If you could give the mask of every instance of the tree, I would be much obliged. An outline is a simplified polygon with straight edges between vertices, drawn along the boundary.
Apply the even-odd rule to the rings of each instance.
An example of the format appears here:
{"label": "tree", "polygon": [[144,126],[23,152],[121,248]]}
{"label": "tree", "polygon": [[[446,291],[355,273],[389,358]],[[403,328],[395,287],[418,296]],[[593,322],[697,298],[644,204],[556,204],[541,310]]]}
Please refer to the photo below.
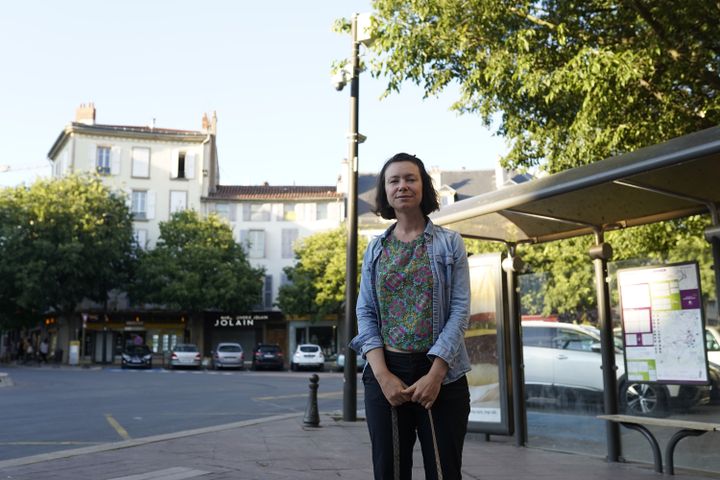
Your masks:
{"label": "tree", "polygon": [[134,302],[159,304],[195,314],[207,309],[217,309],[227,311],[244,311],[250,309],[260,301],[262,291],[264,271],[251,266],[241,245],[234,241],[231,228],[216,215],[203,219],[195,212],[190,210],[174,213],[170,220],[160,223],[160,237],[155,249],[140,254],[135,278],[130,290],[130,296]]}
{"label": "tree", "polygon": [[[399,91],[404,81],[421,85],[426,96],[436,95],[451,84],[459,85],[461,95],[451,107],[459,112],[479,115],[486,125],[494,126],[512,147],[502,163],[508,168],[535,168],[553,173],[634,150],[720,124],[720,11],[716,2],[697,0],[680,3],[669,1],[566,0],[498,2],[494,0],[374,0],[374,39],[370,64],[374,75],[388,78],[387,93]],[[542,299],[545,311],[594,308],[594,292],[577,285],[592,285],[592,269],[578,267],[587,263],[587,241],[577,240],[530,248],[525,259],[535,271],[545,271],[547,287],[534,300]],[[689,224],[706,221],[698,218],[655,224],[608,236],[614,247],[616,259],[627,259],[634,255],[664,261],[691,258],[699,248],[707,254],[707,247]],[[714,297],[707,263],[700,265],[707,297]]]}
{"label": "tree", "polygon": [[454,82],[460,86],[461,96],[453,106],[457,111],[479,114],[488,126],[496,115],[501,115],[497,132],[508,139],[513,148],[504,160],[508,167],[527,167],[537,165],[552,173],[643,147],[720,124],[720,11],[715,1],[695,0],[680,3],[672,1],[558,0],[499,2],[492,0],[375,0],[373,16],[375,24],[373,74],[388,77],[388,92],[397,91],[405,80],[421,85],[427,95],[435,95]]}
{"label": "tree", "polygon": [[[290,282],[280,288],[277,304],[284,313],[291,315],[309,315],[315,318],[321,318],[329,314],[340,314],[343,310],[345,296],[347,232],[345,227],[318,233],[300,240],[295,247],[296,266],[286,267],[285,272]],[[358,272],[361,271],[362,256],[368,244],[366,237],[358,236]]]}
{"label": "tree", "polygon": [[133,256],[132,220],[123,195],[112,191],[96,178],[72,176],[61,179],[40,180],[31,185],[0,190],[0,311],[0,323],[7,325],[34,325],[41,316],[49,312],[66,315],[74,312],[77,304],[86,298],[101,303],[105,301],[110,290],[124,286],[131,272]]}

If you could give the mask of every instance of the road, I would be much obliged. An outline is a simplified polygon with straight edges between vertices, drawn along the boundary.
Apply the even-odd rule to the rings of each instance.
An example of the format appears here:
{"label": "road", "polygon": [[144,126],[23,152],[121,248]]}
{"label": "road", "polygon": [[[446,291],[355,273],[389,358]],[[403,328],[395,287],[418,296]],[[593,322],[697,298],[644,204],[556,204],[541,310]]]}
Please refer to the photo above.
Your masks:
{"label": "road", "polygon": [[[38,368],[2,368],[12,376],[15,386],[0,389],[0,460],[60,450],[186,430],[293,412],[305,413],[308,400],[310,372],[278,372],[165,370],[158,368],[150,370],[123,370],[118,368],[82,369],[42,367]],[[318,405],[319,411],[342,411],[343,373],[319,373]],[[362,382],[358,381],[358,405],[362,405]]]}
{"label": "road", "polygon": [[[190,371],[169,371],[158,368],[148,371],[122,370],[118,368],[82,369],[45,367],[7,368],[2,369],[10,374],[16,386],[0,388],[0,460],[185,430],[287,413],[304,413],[307,405],[310,372]],[[530,404],[528,412],[529,446],[594,455],[605,452],[605,423],[594,417],[601,412],[599,407],[577,411],[564,411],[558,408],[540,408]],[[716,455],[717,443],[709,434],[702,437],[684,439],[677,450],[676,464],[720,472],[720,456]],[[319,373],[318,407],[320,411],[342,411],[342,373]],[[621,429],[625,458],[652,463],[648,443],[637,432]],[[720,417],[720,405],[695,407],[689,412],[674,412],[672,418],[717,422]],[[362,382],[358,379],[358,407],[362,408]],[[659,432],[664,444],[671,431]]]}

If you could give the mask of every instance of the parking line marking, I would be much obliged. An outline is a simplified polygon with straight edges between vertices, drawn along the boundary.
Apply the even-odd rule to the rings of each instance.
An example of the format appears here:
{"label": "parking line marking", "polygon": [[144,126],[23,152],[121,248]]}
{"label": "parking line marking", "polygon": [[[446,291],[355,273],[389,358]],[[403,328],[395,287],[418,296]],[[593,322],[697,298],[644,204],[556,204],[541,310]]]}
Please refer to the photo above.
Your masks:
{"label": "parking line marking", "polygon": [[132,475],[119,477],[115,477],[108,480],[181,480],[205,475],[211,473],[211,472],[194,469],[183,467],[172,467],[166,469],[149,472],[141,474]]}
{"label": "parking line marking", "polygon": [[[263,401],[283,399],[299,398],[308,397],[308,393],[304,393],[300,394],[293,394],[273,396],[257,397],[251,398],[256,401]],[[326,392],[317,394],[317,398],[335,398],[339,397],[343,395],[343,391],[337,391],[333,392]]]}
{"label": "parking line marking", "polygon": [[0,445],[13,446],[33,446],[56,445],[94,445],[101,444],[101,442],[95,442],[73,441],[8,441],[6,442],[0,442]]}
{"label": "parking line marking", "polygon": [[131,438],[127,431],[109,414],[105,414],[106,419],[111,426],[113,427],[123,440],[130,440]]}

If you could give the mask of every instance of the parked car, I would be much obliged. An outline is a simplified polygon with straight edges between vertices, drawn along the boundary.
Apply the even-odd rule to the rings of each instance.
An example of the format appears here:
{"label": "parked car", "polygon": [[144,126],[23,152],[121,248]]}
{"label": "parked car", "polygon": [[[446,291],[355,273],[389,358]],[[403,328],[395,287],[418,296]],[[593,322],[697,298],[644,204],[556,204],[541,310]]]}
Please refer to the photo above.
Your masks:
{"label": "parked car", "polygon": [[707,356],[709,361],[715,364],[720,364],[720,329],[715,326],[706,326],[706,338]]}
{"label": "parked car", "polygon": [[[592,400],[597,401],[602,399],[603,384],[600,349],[600,336],[591,330],[577,325],[557,322],[527,321],[522,323],[523,348],[526,390],[529,396],[552,397],[560,401],[561,407]],[[616,347],[615,360],[617,371],[620,409],[629,414],[649,416],[661,416],[669,414],[671,408],[686,408],[707,403],[710,398],[710,387],[696,386],[629,382],[625,374],[622,349]]]}
{"label": "parked car", "polygon": [[211,357],[211,364],[214,369],[229,368],[235,368],[244,369],[244,354],[241,344],[227,342],[225,343],[219,343],[213,351]]}
{"label": "parked car", "polygon": [[324,367],[325,358],[320,346],[315,344],[299,344],[291,360],[291,370],[295,371],[306,368],[311,369],[322,370]]}
{"label": "parked car", "polygon": [[121,356],[121,368],[141,368],[152,369],[152,352],[147,345],[128,345],[122,353]]}
{"label": "parked car", "polygon": [[[336,365],[337,371],[344,371],[345,363],[345,353],[339,353],[336,360]],[[366,361],[361,355],[356,355],[356,365],[358,371],[362,371],[365,367]]]}
{"label": "parked car", "polygon": [[253,351],[251,366],[254,371],[262,368],[269,369],[284,370],[284,356],[282,350],[278,344],[258,344]]}
{"label": "parked car", "polygon": [[169,358],[168,365],[171,369],[179,367],[187,367],[199,369],[202,365],[202,361],[200,353],[197,346],[194,344],[176,344],[169,353]]}

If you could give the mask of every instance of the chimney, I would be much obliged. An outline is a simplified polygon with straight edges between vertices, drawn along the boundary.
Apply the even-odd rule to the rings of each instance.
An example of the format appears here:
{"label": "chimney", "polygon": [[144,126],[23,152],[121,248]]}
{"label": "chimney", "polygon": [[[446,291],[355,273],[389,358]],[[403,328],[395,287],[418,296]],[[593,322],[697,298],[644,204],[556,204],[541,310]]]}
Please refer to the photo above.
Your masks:
{"label": "chimney", "polygon": [[93,103],[86,104],[81,104],[76,110],[75,122],[84,124],[89,125],[94,125],[96,116],[96,110]]}
{"label": "chimney", "polygon": [[209,128],[209,120],[207,114],[208,113],[203,113],[202,122],[202,130],[203,132],[207,132]]}
{"label": "chimney", "polygon": [[439,191],[442,186],[442,173],[441,169],[437,166],[431,166],[430,170],[428,173],[432,180],[433,186],[436,191]]}
{"label": "chimney", "polygon": [[217,133],[217,116],[216,111],[213,111],[210,128],[210,133],[216,135]]}

